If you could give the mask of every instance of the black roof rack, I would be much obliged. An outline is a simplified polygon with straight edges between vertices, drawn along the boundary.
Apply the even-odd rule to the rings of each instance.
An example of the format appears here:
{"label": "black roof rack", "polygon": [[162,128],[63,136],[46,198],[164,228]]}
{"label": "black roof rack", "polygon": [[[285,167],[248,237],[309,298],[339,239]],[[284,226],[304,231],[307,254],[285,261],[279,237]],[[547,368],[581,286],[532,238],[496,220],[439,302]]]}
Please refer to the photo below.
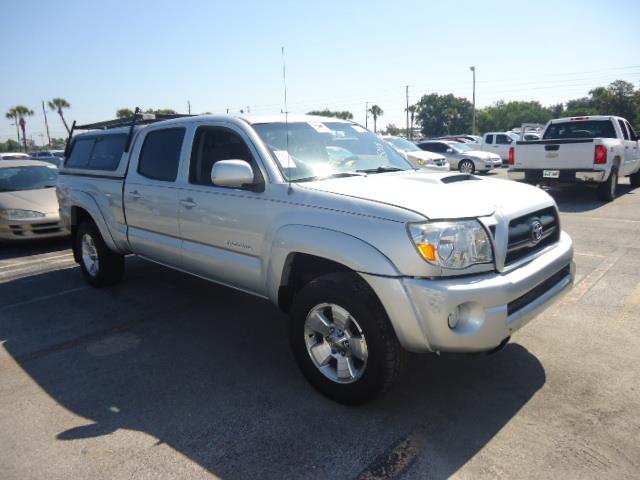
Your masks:
{"label": "black roof rack", "polygon": [[88,124],[75,126],[74,130],[94,130],[98,129],[103,130],[122,127],[127,127],[133,124],[137,125],[141,125],[153,123],[160,121],[177,118],[188,117],[194,115],[180,114],[164,114],[142,113],[135,113],[134,115],[127,117]]}

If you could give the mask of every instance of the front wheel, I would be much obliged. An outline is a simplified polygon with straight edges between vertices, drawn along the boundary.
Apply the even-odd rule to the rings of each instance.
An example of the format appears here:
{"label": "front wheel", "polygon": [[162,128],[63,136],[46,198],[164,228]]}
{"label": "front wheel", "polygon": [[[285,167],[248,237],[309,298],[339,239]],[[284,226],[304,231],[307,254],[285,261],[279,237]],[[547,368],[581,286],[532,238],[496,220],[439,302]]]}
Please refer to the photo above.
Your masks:
{"label": "front wheel", "polygon": [[458,168],[461,173],[472,174],[475,172],[475,166],[473,162],[469,160],[462,160],[459,164]]}
{"label": "front wheel", "polygon": [[616,168],[612,168],[609,176],[606,181],[598,186],[597,195],[600,200],[607,202],[615,200],[618,183],[618,172]]}
{"label": "front wheel", "polygon": [[98,229],[95,224],[86,222],[79,225],[76,230],[74,241],[74,257],[79,260],[81,270],[88,283],[97,288],[112,285],[118,282],[122,279],[124,272],[124,256],[110,250],[105,243]]}
{"label": "front wheel", "polygon": [[289,337],[294,356],[303,374],[316,389],[333,400],[343,404],[354,405],[366,403],[388,388],[398,376],[404,363],[405,352],[399,344],[385,311],[374,293],[361,277],[352,273],[335,273],[322,276],[310,282],[295,296],[289,323]]}

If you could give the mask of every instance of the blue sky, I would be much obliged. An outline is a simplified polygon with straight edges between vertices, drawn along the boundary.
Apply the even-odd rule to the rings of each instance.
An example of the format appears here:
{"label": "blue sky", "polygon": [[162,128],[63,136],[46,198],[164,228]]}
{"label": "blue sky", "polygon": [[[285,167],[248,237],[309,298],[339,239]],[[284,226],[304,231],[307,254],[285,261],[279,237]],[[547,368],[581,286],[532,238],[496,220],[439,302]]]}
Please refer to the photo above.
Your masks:
{"label": "blue sky", "polygon": [[[5,68],[0,76],[0,108],[3,114],[12,106],[24,103],[37,113],[28,123],[28,134],[39,144],[45,129],[39,100],[62,96],[73,105],[66,117],[86,122],[112,118],[120,107],[171,108],[185,113],[190,99],[193,113],[236,111],[249,106],[252,113],[277,113],[283,107],[281,45],[286,52],[289,111],[300,113],[323,107],[353,111],[356,120],[364,123],[365,101],[379,104],[385,112],[378,125],[404,124],[404,88],[408,84],[412,103],[427,92],[450,93],[471,98],[471,64],[477,67],[477,105],[484,106],[499,100],[538,100],[547,105],[587,94],[589,89],[622,78],[639,86],[640,76],[640,1],[557,1],[516,2],[440,1],[269,1],[97,1],[24,1],[3,3],[0,33],[0,57]],[[15,127],[1,115],[0,140],[15,136]],[[54,114],[49,116],[53,136],[62,136],[65,129]]]}

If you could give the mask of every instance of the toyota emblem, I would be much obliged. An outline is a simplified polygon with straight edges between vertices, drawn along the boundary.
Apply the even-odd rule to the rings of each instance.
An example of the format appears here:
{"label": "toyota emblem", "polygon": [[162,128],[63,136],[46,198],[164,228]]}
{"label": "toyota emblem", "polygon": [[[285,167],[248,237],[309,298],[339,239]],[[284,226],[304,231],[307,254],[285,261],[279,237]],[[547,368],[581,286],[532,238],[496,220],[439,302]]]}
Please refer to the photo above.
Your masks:
{"label": "toyota emblem", "polygon": [[542,239],[543,231],[543,226],[541,222],[540,221],[536,219],[531,224],[531,239],[534,244],[536,244]]}

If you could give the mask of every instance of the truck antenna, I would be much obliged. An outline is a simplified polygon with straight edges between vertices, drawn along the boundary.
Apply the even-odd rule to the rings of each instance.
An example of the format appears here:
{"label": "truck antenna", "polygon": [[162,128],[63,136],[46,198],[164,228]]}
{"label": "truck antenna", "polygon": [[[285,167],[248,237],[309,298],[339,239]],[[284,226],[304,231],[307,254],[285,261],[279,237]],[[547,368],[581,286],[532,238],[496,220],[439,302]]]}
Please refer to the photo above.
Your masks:
{"label": "truck antenna", "polygon": [[287,165],[288,172],[287,176],[288,182],[288,194],[292,194],[291,175],[291,168],[290,163],[291,157],[289,151],[289,139],[288,116],[287,96],[286,75],[285,57],[284,50],[284,46],[281,47],[282,61],[283,84],[284,92],[285,125],[286,139]]}

